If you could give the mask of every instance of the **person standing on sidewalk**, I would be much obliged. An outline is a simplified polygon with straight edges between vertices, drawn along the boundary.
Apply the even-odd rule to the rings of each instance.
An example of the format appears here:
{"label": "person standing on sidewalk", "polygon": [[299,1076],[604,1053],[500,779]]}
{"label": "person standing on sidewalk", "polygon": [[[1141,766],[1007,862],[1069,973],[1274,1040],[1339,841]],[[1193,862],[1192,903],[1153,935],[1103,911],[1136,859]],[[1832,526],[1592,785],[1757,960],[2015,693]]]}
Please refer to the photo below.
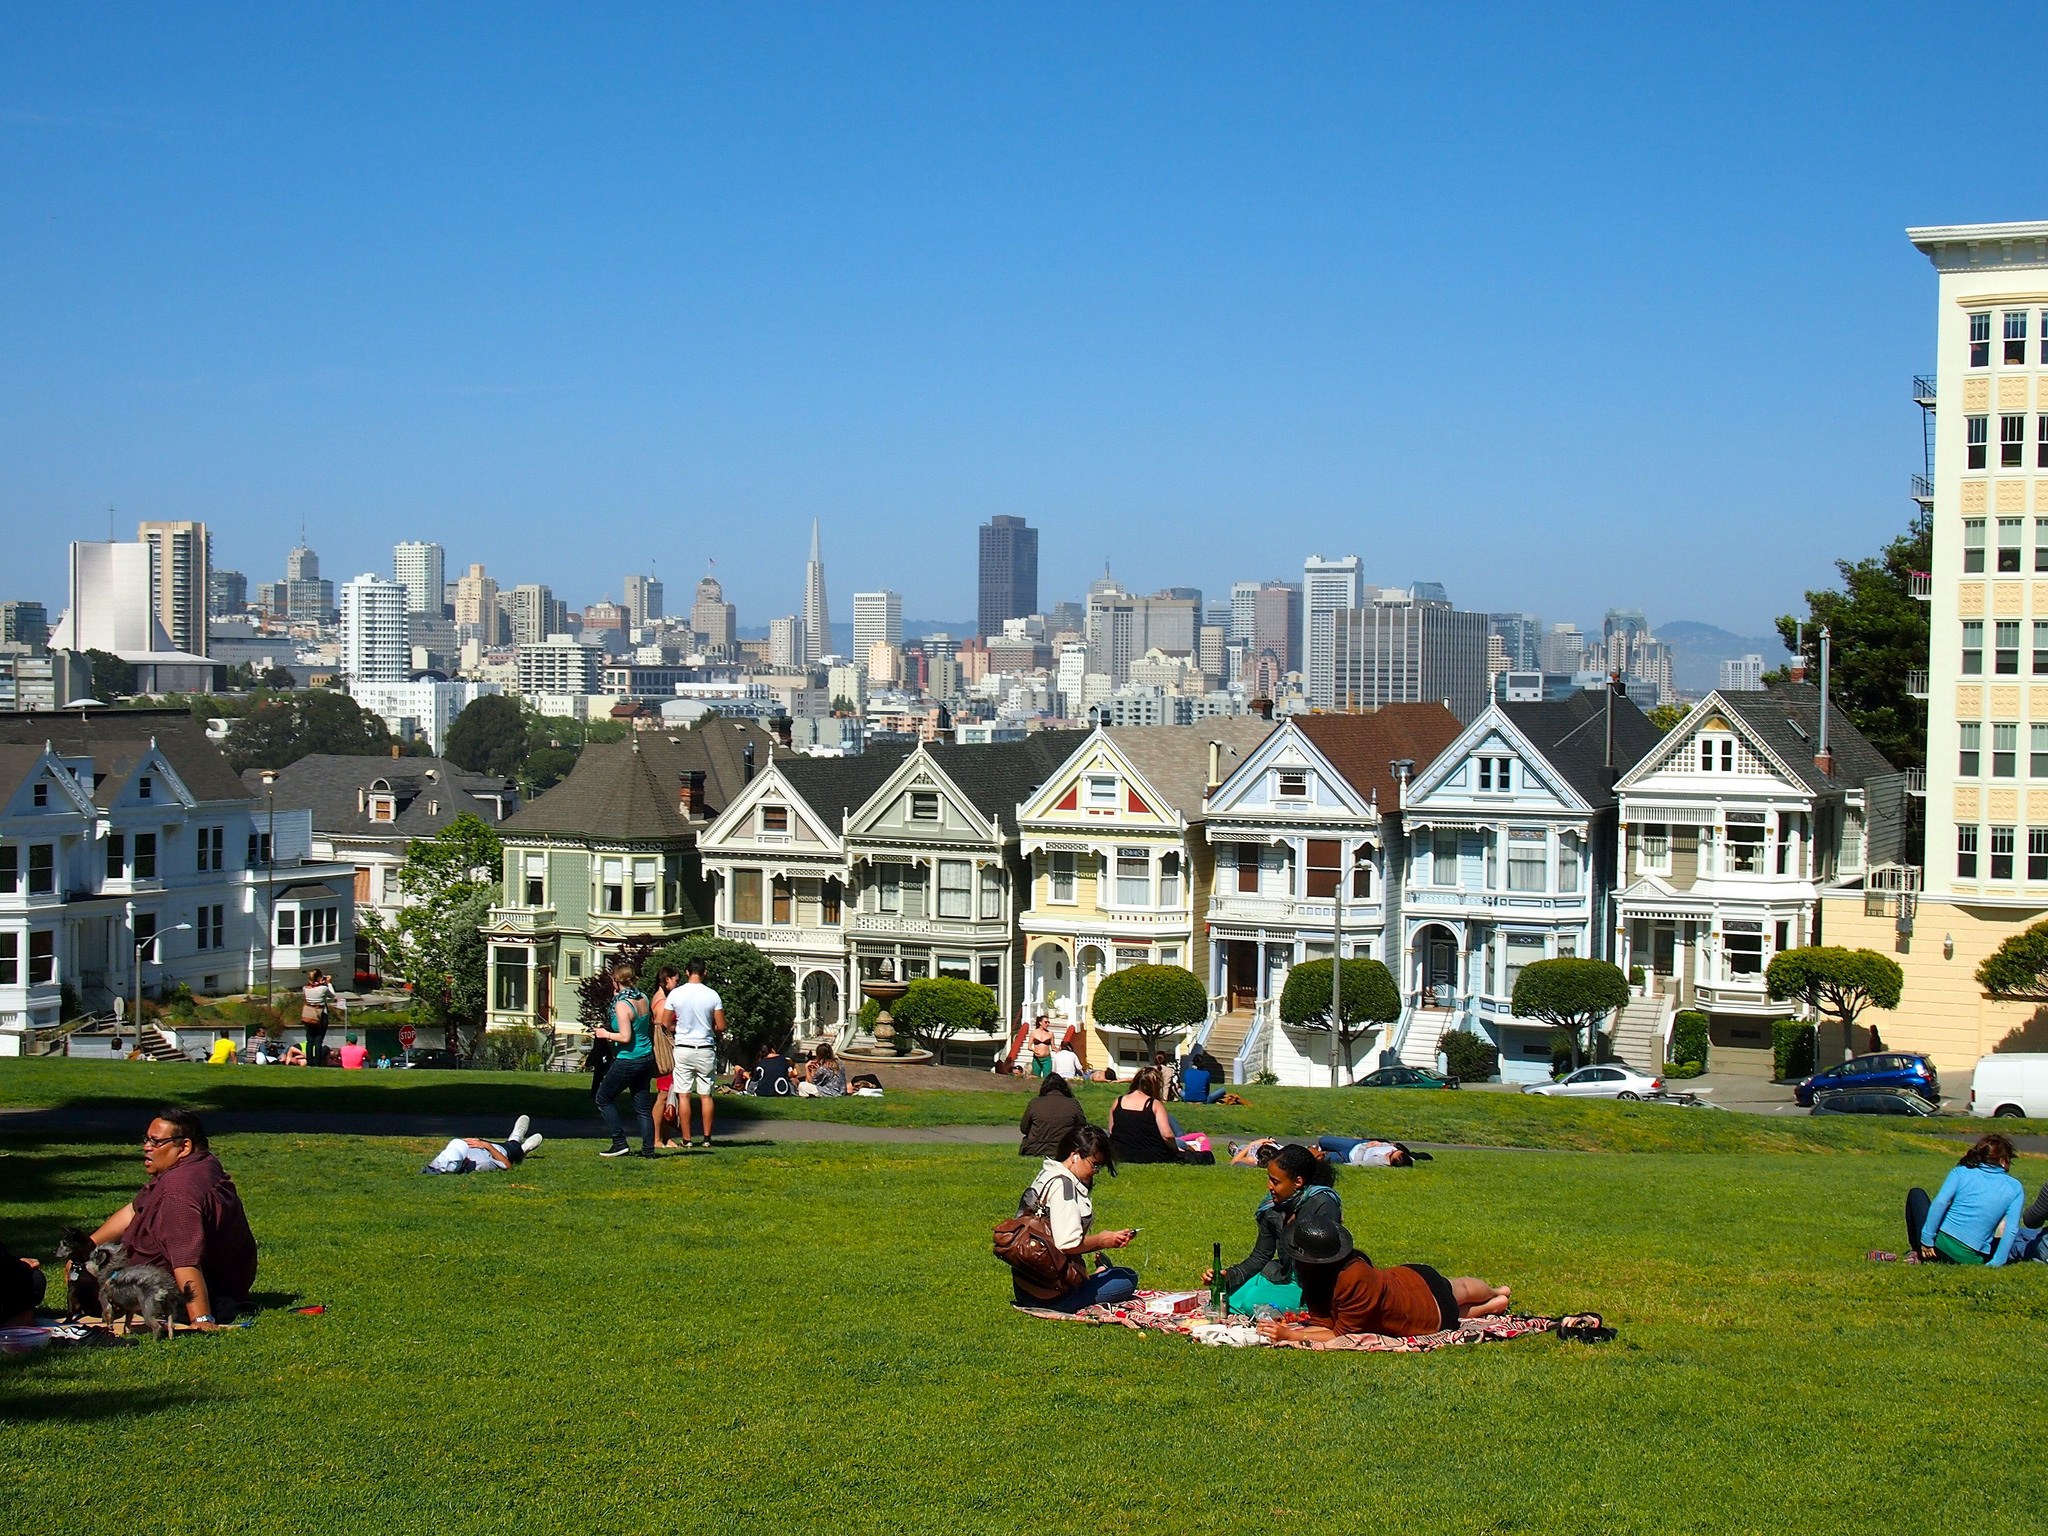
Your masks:
{"label": "person standing on sidewalk", "polygon": [[[705,962],[699,957],[686,962],[684,984],[667,993],[667,1007],[673,1012],[675,1023],[673,1090],[678,1099],[680,1137],[686,1143],[709,1150],[711,1144],[718,1041],[727,1029],[721,996],[705,983]],[[698,1097],[703,1123],[702,1141],[692,1139],[692,1118],[690,1100],[693,1094]]]}
{"label": "person standing on sidewalk", "polygon": [[641,1131],[641,1157],[655,1157],[651,1086],[655,1068],[652,1011],[648,998],[634,984],[638,972],[632,960],[621,959],[613,964],[611,975],[615,990],[611,1007],[613,1027],[595,1026],[592,1031],[595,1038],[616,1043],[617,1051],[594,1096],[612,1141],[600,1156],[617,1158],[631,1151],[617,1099],[629,1091]]}

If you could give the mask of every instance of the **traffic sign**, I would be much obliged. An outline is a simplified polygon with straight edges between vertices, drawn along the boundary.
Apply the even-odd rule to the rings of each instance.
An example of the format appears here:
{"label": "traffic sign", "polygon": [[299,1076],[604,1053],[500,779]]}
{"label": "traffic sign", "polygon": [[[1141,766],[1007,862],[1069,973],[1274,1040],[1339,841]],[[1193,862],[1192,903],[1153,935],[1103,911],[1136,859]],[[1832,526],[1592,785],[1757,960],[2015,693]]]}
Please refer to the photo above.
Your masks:
{"label": "traffic sign", "polygon": [[416,1039],[416,1032],[412,1024],[405,1024],[398,1030],[398,1039],[401,1047],[408,1050],[412,1048]]}

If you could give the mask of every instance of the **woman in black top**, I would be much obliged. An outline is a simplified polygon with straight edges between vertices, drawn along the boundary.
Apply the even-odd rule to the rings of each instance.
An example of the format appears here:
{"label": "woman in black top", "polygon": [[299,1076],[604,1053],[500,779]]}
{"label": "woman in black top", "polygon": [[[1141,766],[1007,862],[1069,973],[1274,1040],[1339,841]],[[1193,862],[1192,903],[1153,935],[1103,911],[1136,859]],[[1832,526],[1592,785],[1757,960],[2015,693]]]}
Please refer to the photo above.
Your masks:
{"label": "woman in black top", "polygon": [[1057,1073],[1044,1078],[1040,1089],[1027,1106],[1019,1123],[1021,1137],[1019,1155],[1058,1159],[1060,1147],[1069,1130],[1088,1124],[1085,1112],[1074,1098],[1067,1080]]}
{"label": "woman in black top", "polygon": [[1205,1160],[1213,1162],[1213,1154],[1185,1155],[1177,1142],[1161,1096],[1162,1074],[1156,1066],[1145,1066],[1134,1077],[1131,1090],[1114,1102],[1110,1128],[1111,1143],[1119,1163],[1160,1163]]}

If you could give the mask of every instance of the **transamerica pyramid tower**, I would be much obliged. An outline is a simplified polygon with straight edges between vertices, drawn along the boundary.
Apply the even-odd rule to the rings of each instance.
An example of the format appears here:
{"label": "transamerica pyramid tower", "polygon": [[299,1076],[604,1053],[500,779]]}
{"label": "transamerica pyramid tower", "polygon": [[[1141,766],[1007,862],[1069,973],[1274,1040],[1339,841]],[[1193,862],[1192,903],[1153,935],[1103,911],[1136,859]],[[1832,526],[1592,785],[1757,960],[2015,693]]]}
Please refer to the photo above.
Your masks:
{"label": "transamerica pyramid tower", "polygon": [[807,665],[814,664],[830,649],[829,611],[820,545],[819,522],[814,517],[810,553],[806,568],[802,618],[803,624],[803,659]]}

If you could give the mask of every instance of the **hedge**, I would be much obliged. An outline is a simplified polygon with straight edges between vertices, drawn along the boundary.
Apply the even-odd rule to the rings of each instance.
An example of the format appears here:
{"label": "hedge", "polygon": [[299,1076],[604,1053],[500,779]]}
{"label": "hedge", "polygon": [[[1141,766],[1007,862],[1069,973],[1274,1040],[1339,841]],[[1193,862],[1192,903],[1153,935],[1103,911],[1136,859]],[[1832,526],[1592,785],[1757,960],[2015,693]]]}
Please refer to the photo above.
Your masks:
{"label": "hedge", "polygon": [[1772,1033],[1775,1078],[1780,1081],[1796,1080],[1813,1073],[1816,1060],[1816,1033],[1813,1024],[1802,1021],[1786,1019],[1773,1022]]}
{"label": "hedge", "polygon": [[1461,1082],[1487,1082],[1498,1074],[1500,1051],[1482,1036],[1463,1030],[1446,1030],[1438,1040],[1438,1050],[1444,1056],[1448,1073]]}
{"label": "hedge", "polygon": [[1670,1058],[1675,1065],[1695,1065],[1704,1070],[1709,1060],[1709,1023],[1705,1013],[1694,1010],[1683,1010],[1674,1016]]}

